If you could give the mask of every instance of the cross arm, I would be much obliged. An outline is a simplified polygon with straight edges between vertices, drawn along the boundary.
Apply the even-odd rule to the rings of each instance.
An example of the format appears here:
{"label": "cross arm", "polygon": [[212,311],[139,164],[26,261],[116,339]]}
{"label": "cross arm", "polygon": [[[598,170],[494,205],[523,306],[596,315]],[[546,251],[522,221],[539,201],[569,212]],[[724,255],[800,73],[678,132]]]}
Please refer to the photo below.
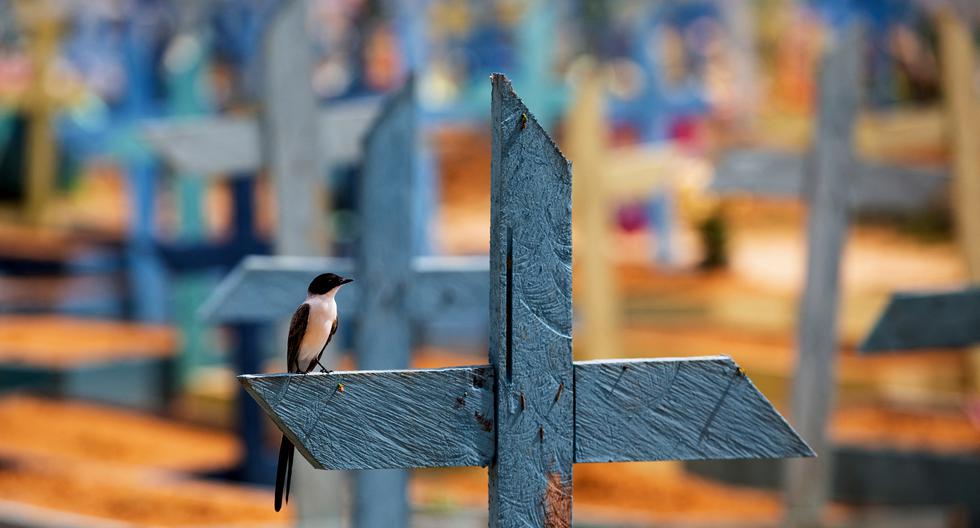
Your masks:
{"label": "cross arm", "polygon": [[[332,374],[240,376],[240,382],[314,466],[327,469],[373,469],[398,467],[485,466],[494,458],[494,376],[492,367],[487,366],[393,371],[336,372]],[[575,434],[575,462],[588,462],[813,456],[812,452],[729,357],[576,362],[574,368]],[[545,419],[528,408],[528,420]],[[507,404],[519,410],[519,400]]]}
{"label": "cross arm", "polygon": [[493,457],[493,368],[486,366],[436,369],[335,372],[328,374],[287,374],[239,377],[243,386],[311,464],[319,469],[366,469],[453,466],[486,466]]}
{"label": "cross arm", "polygon": [[[182,171],[208,175],[234,175],[256,170],[263,165],[259,124],[253,116],[243,117],[196,117],[153,122],[144,127],[143,133],[150,146],[170,164]],[[319,148],[324,153],[326,165],[354,162],[359,158],[362,138],[380,108],[380,97],[367,97],[360,99],[333,104],[320,110],[317,122],[319,127]]]}
{"label": "cross arm", "polygon": [[860,347],[862,352],[871,353],[892,350],[904,350],[924,348],[938,348],[963,347],[980,342],[980,288],[972,287],[956,291],[936,292],[901,292],[893,294],[885,309]]}
{"label": "cross arm", "polygon": [[[328,271],[359,278],[353,261],[346,258],[278,256],[248,256],[224,279],[200,308],[197,316],[212,322],[265,322],[287,317],[303,300],[309,281],[317,275]],[[445,313],[486,313],[489,293],[488,262],[487,257],[464,257],[425,256],[412,258],[414,274],[411,282],[407,309],[413,319],[427,319]],[[342,291],[342,315],[355,316],[360,304],[359,284],[356,280]]]}
{"label": "cross arm", "polygon": [[[939,203],[948,185],[949,178],[945,171],[940,168],[900,166],[857,161],[857,176],[851,184],[849,195],[852,208],[864,211],[910,211]],[[711,189],[722,194],[746,193],[776,197],[798,197],[803,196],[805,157],[798,153],[768,149],[736,149],[725,154],[719,161],[715,176],[711,184]]]}
{"label": "cross arm", "polygon": [[699,358],[676,358],[575,362],[575,462],[593,462],[768,458],[813,456],[813,452],[759,391],[731,358],[720,356]]}

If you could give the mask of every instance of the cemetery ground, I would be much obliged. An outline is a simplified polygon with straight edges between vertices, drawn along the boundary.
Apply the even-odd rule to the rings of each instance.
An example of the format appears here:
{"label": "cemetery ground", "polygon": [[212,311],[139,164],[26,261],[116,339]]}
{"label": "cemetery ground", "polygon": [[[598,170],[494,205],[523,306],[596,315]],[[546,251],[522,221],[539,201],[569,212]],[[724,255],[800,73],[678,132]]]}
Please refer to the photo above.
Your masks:
{"label": "cemetery ground", "polygon": [[[274,515],[270,489],[243,486],[212,478],[234,466],[239,450],[232,433],[232,399],[238,389],[229,372],[206,370],[166,411],[125,410],[103,405],[13,395],[0,400],[0,519],[26,526],[61,525],[106,526],[106,519],[139,525],[178,526],[227,524],[289,526],[290,514]],[[731,355],[780,411],[787,411],[789,378],[792,372],[797,297],[803,280],[805,211],[791,202],[739,199],[728,201],[730,266],[721,272],[696,270],[699,251],[695,231],[685,226],[677,238],[680,261],[675,269],[656,269],[645,260],[652,240],[646,231],[614,234],[613,247],[621,257],[615,267],[623,299],[623,357]],[[859,357],[854,351],[892,290],[954,286],[966,277],[953,241],[885,223],[860,221],[851,229],[843,266],[842,353],[838,374],[839,394],[831,435],[839,443],[980,456],[980,418],[963,404],[967,357],[959,351],[925,352],[886,357]],[[575,513],[577,522],[647,525],[655,520],[678,526],[776,526],[781,515],[777,493],[723,484],[690,474],[680,464],[580,464],[575,467]],[[436,143],[443,166],[442,207],[437,216],[436,240],[446,253],[485,254],[488,245],[489,141],[465,131],[445,132]],[[411,490],[414,508],[435,516],[461,511],[482,512],[486,505],[486,473],[480,469],[416,470]],[[46,361],[56,366],[80,361],[71,319],[48,320],[53,348]],[[429,347],[415,351],[414,368],[484,363],[486,350],[475,348],[464,353]],[[56,296],[65,289],[51,285],[68,279],[4,279],[4,301],[28,301],[34,293]],[[212,217],[226,219],[227,195],[216,189],[210,199]],[[94,278],[77,279],[75,294],[85,296],[101,288]],[[16,353],[17,335],[0,335],[0,356]],[[842,522],[856,514],[852,507],[834,506]],[[109,174],[97,194],[116,193]],[[155,338],[148,335],[138,338],[147,348]],[[210,228],[218,232],[227,227],[215,220]],[[44,249],[45,239],[27,236]],[[270,371],[282,370],[278,362],[267,366]]]}

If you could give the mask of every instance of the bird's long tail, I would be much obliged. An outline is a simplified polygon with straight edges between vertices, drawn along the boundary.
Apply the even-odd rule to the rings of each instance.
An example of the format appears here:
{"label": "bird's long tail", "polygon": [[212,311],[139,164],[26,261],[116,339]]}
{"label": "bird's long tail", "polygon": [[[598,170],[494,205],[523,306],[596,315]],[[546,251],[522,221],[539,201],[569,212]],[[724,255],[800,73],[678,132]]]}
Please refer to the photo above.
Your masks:
{"label": "bird's long tail", "polygon": [[283,435],[280,447],[277,466],[275,490],[275,511],[280,511],[283,503],[288,501],[294,451],[294,446],[287,437]]}

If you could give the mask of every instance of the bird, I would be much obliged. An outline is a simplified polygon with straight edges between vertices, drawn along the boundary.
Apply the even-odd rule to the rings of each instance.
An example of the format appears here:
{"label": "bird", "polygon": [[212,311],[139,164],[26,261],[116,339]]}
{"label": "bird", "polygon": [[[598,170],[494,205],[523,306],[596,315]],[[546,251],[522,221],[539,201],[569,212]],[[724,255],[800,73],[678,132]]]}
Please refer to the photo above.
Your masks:
{"label": "bird", "polygon": [[[319,365],[322,372],[331,372],[320,363],[321,356],[337,330],[339,323],[339,314],[335,296],[342,286],[354,280],[331,273],[323,273],[314,278],[308,286],[306,300],[295,310],[290,323],[287,342],[287,370],[291,373],[307,374]],[[284,434],[281,441],[276,472],[275,503],[275,511],[280,511],[284,500],[288,502],[294,447],[290,440]]]}

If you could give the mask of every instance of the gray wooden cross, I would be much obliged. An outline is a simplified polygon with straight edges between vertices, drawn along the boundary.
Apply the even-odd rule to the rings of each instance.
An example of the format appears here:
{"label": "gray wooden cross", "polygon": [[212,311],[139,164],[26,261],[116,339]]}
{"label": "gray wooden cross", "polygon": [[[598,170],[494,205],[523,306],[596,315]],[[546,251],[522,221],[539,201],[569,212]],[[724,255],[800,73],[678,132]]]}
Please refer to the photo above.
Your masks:
{"label": "gray wooden cross", "polygon": [[[826,430],[829,412],[832,405],[837,346],[837,316],[840,257],[847,230],[849,178],[854,172],[853,141],[853,122],[859,106],[860,68],[859,50],[860,34],[858,23],[853,22],[833,32],[819,75],[819,115],[810,168],[812,172],[808,196],[810,205],[807,227],[807,269],[803,295],[800,306],[798,330],[798,357],[792,384],[792,416],[817,453],[829,453],[829,442]],[[787,461],[785,473],[787,527],[817,526],[828,495],[831,475],[830,456],[824,456],[804,462],[795,460]]]}
{"label": "gray wooden cross", "polygon": [[[245,260],[225,279],[201,309],[201,315],[214,322],[270,322],[286,317],[302,301],[310,278],[327,270],[356,278],[340,295],[341,324],[338,343],[349,327],[355,327],[355,356],[360,369],[408,368],[414,332],[441,322],[486,321],[485,301],[489,291],[487,257],[412,257],[414,228],[410,209],[414,200],[416,107],[412,82],[407,84],[403,90],[386,103],[365,138],[365,161],[360,181],[360,239],[356,259],[283,256],[270,257],[252,256]],[[407,525],[409,514],[407,498],[407,474],[403,469],[359,473],[354,480],[354,518],[358,527],[394,527]],[[486,342],[484,334],[470,341]],[[336,358],[326,357],[324,363],[332,365]],[[383,495],[387,500],[379,504],[378,497]]]}
{"label": "gray wooden cross", "polygon": [[[801,432],[818,454],[830,453],[826,426],[833,403],[837,348],[837,313],[839,294],[839,268],[850,212],[854,209],[868,211],[910,211],[938,203],[948,183],[946,174],[938,169],[893,167],[856,160],[853,149],[855,121],[860,102],[860,28],[855,20],[834,31],[819,74],[819,112],[812,151],[807,159],[795,155],[770,151],[737,151],[730,153],[720,162],[713,188],[720,193],[744,192],[777,196],[804,196],[809,203],[807,234],[807,274],[798,320],[798,358],[793,379],[792,415]],[[831,456],[787,462],[784,481],[787,505],[787,527],[815,526],[826,503],[832,480]]]}
{"label": "gray wooden cross", "polygon": [[[410,370],[374,370],[312,374],[242,375],[242,384],[311,464],[318,468],[355,470],[447,466],[489,466],[490,526],[571,526],[572,463],[621,461],[812,456],[812,451],[766,400],[731,359],[724,357],[572,362],[572,322],[571,169],[567,161],[514,92],[505,76],[492,76],[491,250],[490,267],[490,364],[471,367]],[[390,497],[371,497],[381,507]]]}
{"label": "gray wooden cross", "polygon": [[199,117],[164,120],[147,125],[145,135],[151,146],[173,166],[186,173],[228,176],[254,175],[260,168],[267,168],[275,188],[277,211],[276,253],[300,255],[323,254],[327,248],[326,223],[319,220],[324,214],[327,189],[324,174],[326,168],[358,160],[363,136],[376,116],[380,100],[376,97],[319,108],[311,83],[314,56],[305,27],[307,3],[299,0],[286,0],[280,3],[263,34],[260,117]]}

